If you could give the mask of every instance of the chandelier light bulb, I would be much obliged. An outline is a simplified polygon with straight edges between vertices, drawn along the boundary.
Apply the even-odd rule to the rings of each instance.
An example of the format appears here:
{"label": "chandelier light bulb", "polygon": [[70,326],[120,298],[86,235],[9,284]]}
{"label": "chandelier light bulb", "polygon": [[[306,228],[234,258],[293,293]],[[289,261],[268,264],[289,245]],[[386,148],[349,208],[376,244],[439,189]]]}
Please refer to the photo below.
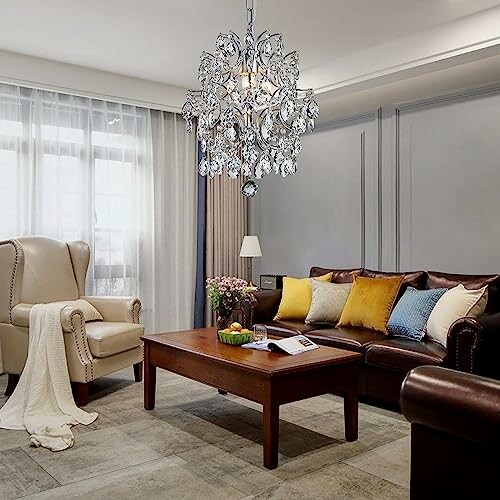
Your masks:
{"label": "chandelier light bulb", "polygon": [[243,89],[246,90],[250,89],[253,86],[255,86],[255,76],[251,73],[245,72],[247,73],[242,73],[242,81],[241,79]]}
{"label": "chandelier light bulb", "polygon": [[247,30],[243,40],[233,31],[217,36],[214,53],[202,52],[198,74],[201,90],[189,90],[183,112],[189,134],[193,131],[193,120],[196,120],[196,134],[201,146],[202,156],[198,169],[200,174],[212,178],[225,172],[232,179],[243,178],[242,194],[253,197],[259,190],[253,179],[259,179],[273,172],[283,177],[295,174],[297,170],[297,157],[301,150],[300,135],[314,129],[315,120],[319,115],[319,107],[315,100],[312,89],[304,90],[297,88],[299,73],[299,57],[297,52],[284,53],[283,36],[266,31],[255,38],[254,31],[255,8],[253,0],[246,0],[247,12]]}

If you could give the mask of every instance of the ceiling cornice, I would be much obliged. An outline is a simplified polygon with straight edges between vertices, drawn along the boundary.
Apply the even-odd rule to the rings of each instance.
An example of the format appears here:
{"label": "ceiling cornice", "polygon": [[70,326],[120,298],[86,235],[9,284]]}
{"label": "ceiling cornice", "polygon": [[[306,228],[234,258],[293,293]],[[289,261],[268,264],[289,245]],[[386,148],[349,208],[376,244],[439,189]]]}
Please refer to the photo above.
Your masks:
{"label": "ceiling cornice", "polygon": [[405,78],[410,74],[414,76],[491,56],[500,50],[500,7],[496,7],[413,35],[401,38],[351,54],[343,58],[338,58],[315,68],[306,68],[301,73],[301,86],[305,88],[312,87],[319,94],[342,89],[347,92],[353,89],[368,88],[372,85],[378,85],[395,81],[401,78]]}

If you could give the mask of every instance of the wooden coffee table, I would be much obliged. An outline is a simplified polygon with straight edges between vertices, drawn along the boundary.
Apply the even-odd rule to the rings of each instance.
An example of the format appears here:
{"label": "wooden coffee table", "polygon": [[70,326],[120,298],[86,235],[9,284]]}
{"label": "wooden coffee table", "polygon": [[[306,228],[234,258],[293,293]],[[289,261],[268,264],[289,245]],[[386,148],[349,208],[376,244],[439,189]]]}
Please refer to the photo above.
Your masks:
{"label": "wooden coffee table", "polygon": [[147,411],[155,408],[156,368],[161,368],[217,388],[221,393],[228,392],[263,405],[263,465],[270,470],[278,466],[279,410],[280,405],[328,393],[336,394],[344,398],[345,439],[352,442],[358,438],[358,374],[362,354],[323,346],[317,349],[294,356],[254,350],[223,344],[217,340],[215,328],[209,328],[142,336],[144,347],[144,406]]}

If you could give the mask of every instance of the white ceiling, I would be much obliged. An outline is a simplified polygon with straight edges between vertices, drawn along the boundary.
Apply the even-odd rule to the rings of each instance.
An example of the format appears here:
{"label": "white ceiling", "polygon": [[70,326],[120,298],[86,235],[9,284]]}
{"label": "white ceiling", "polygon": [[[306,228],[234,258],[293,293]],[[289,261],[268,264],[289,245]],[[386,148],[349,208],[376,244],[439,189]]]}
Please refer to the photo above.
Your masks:
{"label": "white ceiling", "polygon": [[[0,25],[0,49],[184,87],[197,87],[196,73],[200,54],[203,50],[212,51],[217,33],[231,29],[242,34],[245,24],[245,0],[25,0],[1,2]],[[500,5],[500,0],[257,0],[257,28],[259,32],[267,28],[284,33],[287,50],[300,50],[302,71],[309,75],[307,84],[324,84],[321,73],[321,66],[353,54],[449,23],[486,9]]]}

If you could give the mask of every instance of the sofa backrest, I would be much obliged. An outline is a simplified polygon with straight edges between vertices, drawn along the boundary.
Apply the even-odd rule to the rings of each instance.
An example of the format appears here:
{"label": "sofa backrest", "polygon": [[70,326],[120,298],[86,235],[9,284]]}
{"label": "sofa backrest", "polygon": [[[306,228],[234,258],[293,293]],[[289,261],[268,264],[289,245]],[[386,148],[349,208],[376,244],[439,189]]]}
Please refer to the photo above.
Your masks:
{"label": "sofa backrest", "polygon": [[386,278],[403,276],[403,280],[401,288],[403,292],[409,286],[418,289],[423,289],[425,284],[426,277],[425,275],[425,271],[394,272],[388,272],[365,269],[363,269],[362,276],[374,278]]}
{"label": "sofa backrest", "polygon": [[500,275],[496,274],[492,275],[471,275],[447,273],[432,271],[426,272],[426,281],[425,288],[433,289],[434,288],[453,288],[459,284],[463,284],[465,288],[472,289],[478,289],[488,285],[488,301],[486,309],[488,313],[500,311]]}
{"label": "sofa backrest", "polygon": [[310,278],[321,276],[331,272],[332,276],[331,282],[338,283],[349,283],[353,282],[353,277],[361,274],[363,268],[347,269],[334,269],[319,267],[315,266],[310,269]]}
{"label": "sofa backrest", "polygon": [[478,289],[488,285],[488,301],[486,309],[486,313],[500,312],[500,274],[486,275],[476,275],[456,274],[433,271],[421,271],[389,272],[372,270],[359,268],[347,269],[337,269],[314,266],[310,270],[310,277],[316,277],[331,272],[333,273],[331,282],[343,283],[352,282],[354,276],[359,275],[367,277],[378,278],[399,276],[404,275],[403,284],[399,296],[401,296],[405,289],[409,286],[419,289],[446,288],[452,288],[462,283],[466,288],[473,289]]}

